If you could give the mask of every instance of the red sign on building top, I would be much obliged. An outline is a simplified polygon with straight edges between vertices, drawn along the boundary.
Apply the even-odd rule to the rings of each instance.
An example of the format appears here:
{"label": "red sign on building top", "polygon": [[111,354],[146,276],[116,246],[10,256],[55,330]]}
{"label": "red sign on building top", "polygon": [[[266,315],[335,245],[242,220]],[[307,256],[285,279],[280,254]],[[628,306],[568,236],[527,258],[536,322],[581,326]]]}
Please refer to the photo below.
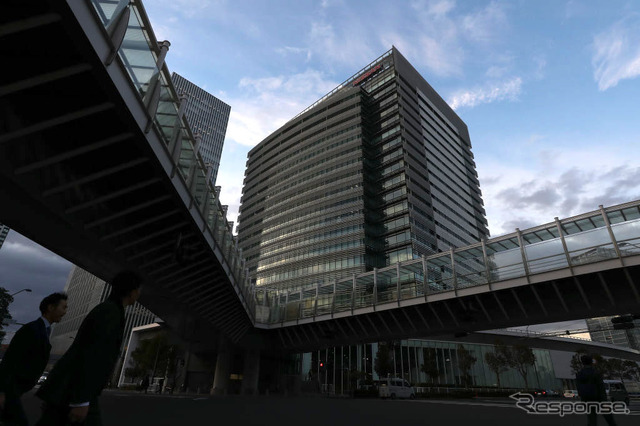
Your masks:
{"label": "red sign on building top", "polygon": [[382,68],[382,64],[379,64],[372,68],[361,76],[354,80],[352,84],[354,86],[358,85],[360,83]]}

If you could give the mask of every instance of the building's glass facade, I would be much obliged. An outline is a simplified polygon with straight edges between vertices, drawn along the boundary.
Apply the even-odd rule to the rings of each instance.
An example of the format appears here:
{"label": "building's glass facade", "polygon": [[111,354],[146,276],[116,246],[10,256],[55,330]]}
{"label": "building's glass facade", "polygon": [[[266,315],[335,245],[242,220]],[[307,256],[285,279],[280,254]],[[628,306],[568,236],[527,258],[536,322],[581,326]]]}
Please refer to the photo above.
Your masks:
{"label": "building's glass facade", "polygon": [[261,142],[249,152],[239,219],[239,244],[243,251],[250,273],[258,286],[265,285],[278,288],[327,283],[343,277],[475,242],[488,235],[479,186],[466,125],[460,119],[397,50],[393,48]]}
{"label": "building's glass facade", "polygon": [[[60,322],[53,325],[51,335],[52,353],[59,355],[63,354],[70,346],[86,315],[97,305],[105,300],[110,292],[109,284],[75,265],[71,271],[64,289],[68,296],[68,308],[67,312]],[[123,349],[133,328],[155,322],[157,317],[137,302],[133,305],[127,306],[125,310],[125,330],[121,351]]]}
{"label": "building's glass facade", "polygon": [[211,184],[215,184],[220,163],[225,136],[230,114],[231,107],[222,101],[178,74],[174,72],[172,76],[172,81],[178,94],[184,93],[188,95],[187,105],[185,115],[194,134],[199,133],[202,137],[199,149],[205,163],[212,165]]}
{"label": "building's glass facade", "polygon": [[[357,385],[361,387],[369,379],[374,381],[379,379],[375,366],[379,343],[373,343],[329,348],[300,355],[299,370],[303,381],[316,380],[323,390],[340,394],[346,393],[354,387],[353,376],[360,377]],[[394,377],[402,377],[417,387],[429,387],[448,386],[461,387],[465,385],[462,373],[458,365],[458,343],[442,341],[401,340],[393,347],[392,360],[394,367]],[[534,365],[527,370],[527,379],[529,388],[546,389],[562,389],[562,381],[556,377],[549,351],[544,349],[533,349],[536,360]],[[486,353],[494,352],[494,346],[486,344],[470,344],[464,343],[463,347],[477,359],[469,371],[470,379],[469,386],[492,387],[497,386],[497,378],[484,361]],[[522,389],[526,386],[523,378],[515,369],[510,369],[500,375],[500,384],[502,388]],[[438,374],[437,378],[430,378],[421,368],[427,357],[435,358]]]}
{"label": "building's glass facade", "polygon": [[0,248],[1,248],[10,230],[11,229],[7,226],[1,223],[0,224]]}
{"label": "building's glass facade", "polygon": [[633,349],[640,350],[640,320],[634,320],[633,322],[636,328],[623,330],[613,330],[613,325],[611,321],[612,317],[600,317],[596,318],[586,319],[587,325],[591,339],[594,341],[606,343],[628,347]]}

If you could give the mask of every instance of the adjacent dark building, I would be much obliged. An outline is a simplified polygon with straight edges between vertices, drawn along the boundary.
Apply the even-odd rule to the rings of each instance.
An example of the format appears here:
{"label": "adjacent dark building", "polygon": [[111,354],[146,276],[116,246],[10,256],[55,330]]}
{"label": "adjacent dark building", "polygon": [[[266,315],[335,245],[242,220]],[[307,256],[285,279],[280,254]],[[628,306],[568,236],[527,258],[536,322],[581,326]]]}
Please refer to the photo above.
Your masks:
{"label": "adjacent dark building", "polygon": [[403,56],[396,48],[392,48],[265,139],[249,152],[239,219],[239,243],[257,285],[284,287],[327,282],[340,277],[473,243],[489,234],[467,126]]}
{"label": "adjacent dark building", "polygon": [[10,230],[11,229],[7,226],[1,223],[0,224],[0,248],[1,248]]}
{"label": "adjacent dark building", "polygon": [[211,184],[215,184],[220,163],[225,136],[230,114],[231,107],[216,97],[178,74],[174,72],[171,77],[177,93],[187,94],[188,98],[185,113],[188,122],[193,132],[201,134],[200,153],[205,163],[212,165]]}
{"label": "adjacent dark building", "polygon": [[[68,295],[68,309],[61,321],[53,326],[51,335],[52,355],[62,355],[71,346],[83,320],[94,307],[106,300],[110,293],[111,289],[110,285],[103,280],[74,265],[69,275],[64,290]],[[125,312],[125,328],[121,351],[126,350],[126,344],[132,329],[136,327],[153,323],[159,318],[137,302],[133,305],[126,307]]]}
{"label": "adjacent dark building", "polygon": [[615,330],[611,321],[612,317],[598,317],[596,318],[586,319],[587,325],[591,339],[594,341],[628,347],[633,349],[640,350],[640,320],[633,320],[634,328],[628,329]]}

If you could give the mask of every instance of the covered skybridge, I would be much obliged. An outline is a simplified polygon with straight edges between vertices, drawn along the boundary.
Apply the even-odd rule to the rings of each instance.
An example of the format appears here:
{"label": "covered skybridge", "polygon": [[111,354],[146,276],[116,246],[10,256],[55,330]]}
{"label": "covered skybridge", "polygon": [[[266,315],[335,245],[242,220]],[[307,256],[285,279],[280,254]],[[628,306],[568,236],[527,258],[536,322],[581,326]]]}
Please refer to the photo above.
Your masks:
{"label": "covered skybridge", "polygon": [[447,334],[458,335],[473,331],[568,320],[640,311],[640,200],[598,210],[531,228],[434,255],[411,260],[331,282],[296,288],[280,289],[258,288],[256,295],[256,327],[265,329],[278,336],[280,344],[301,350],[339,344],[390,339],[413,338]]}

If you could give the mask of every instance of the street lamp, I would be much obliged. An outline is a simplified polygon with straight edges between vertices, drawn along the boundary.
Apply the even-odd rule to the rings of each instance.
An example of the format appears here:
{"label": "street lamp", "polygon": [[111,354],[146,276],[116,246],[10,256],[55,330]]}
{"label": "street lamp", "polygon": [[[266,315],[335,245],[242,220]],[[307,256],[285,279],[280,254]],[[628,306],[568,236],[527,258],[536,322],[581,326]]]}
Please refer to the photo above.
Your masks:
{"label": "street lamp", "polygon": [[22,289],[17,292],[10,295],[12,297],[24,291],[28,292],[32,292],[32,290],[28,288],[24,288],[26,289]]}

